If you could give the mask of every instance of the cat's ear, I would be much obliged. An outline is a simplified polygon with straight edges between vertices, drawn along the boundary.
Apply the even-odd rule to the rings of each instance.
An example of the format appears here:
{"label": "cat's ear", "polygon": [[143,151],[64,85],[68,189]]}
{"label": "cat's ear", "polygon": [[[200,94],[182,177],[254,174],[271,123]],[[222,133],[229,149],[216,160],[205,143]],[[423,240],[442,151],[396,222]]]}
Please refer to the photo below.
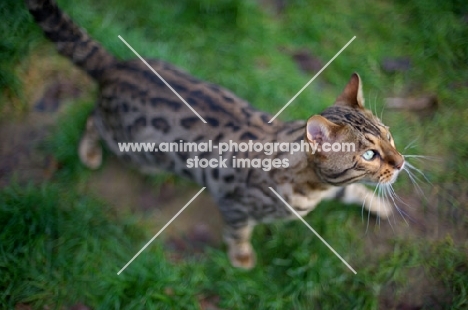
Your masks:
{"label": "cat's ear", "polygon": [[359,108],[364,109],[364,99],[363,95],[361,78],[357,73],[353,73],[350,80],[342,93],[336,100],[335,105],[345,106],[353,108]]}
{"label": "cat's ear", "polygon": [[314,143],[321,145],[325,142],[333,143],[336,139],[336,135],[338,131],[342,126],[336,124],[330,121],[324,117],[320,115],[314,115],[308,119],[307,124],[307,130],[306,134],[309,142]]}

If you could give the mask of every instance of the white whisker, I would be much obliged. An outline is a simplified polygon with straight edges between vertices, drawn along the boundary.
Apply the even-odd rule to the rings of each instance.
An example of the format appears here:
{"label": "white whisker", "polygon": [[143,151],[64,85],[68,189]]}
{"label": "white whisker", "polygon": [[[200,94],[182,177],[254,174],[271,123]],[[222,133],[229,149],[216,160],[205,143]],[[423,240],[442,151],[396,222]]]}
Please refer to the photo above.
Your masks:
{"label": "white whisker", "polygon": [[421,196],[424,196],[424,192],[423,191],[417,182],[418,178],[413,174],[411,170],[410,170],[406,167],[403,168],[403,169],[408,175],[410,179],[413,184],[413,185]]}
{"label": "white whisker", "polygon": [[400,215],[407,225],[409,226],[409,225],[404,216],[402,213],[402,211],[397,205],[393,196],[392,192],[390,190],[390,186],[385,186],[385,188],[387,191],[389,195],[392,200],[393,204]]}
{"label": "white whisker", "polygon": [[413,209],[413,207],[412,207],[402,200],[396,193],[392,185],[390,184],[388,185],[391,193],[393,193],[393,197],[397,199],[400,202],[406,206],[411,209]]}
{"label": "white whisker", "polygon": [[366,200],[367,200],[368,195],[367,193],[363,201],[361,208],[361,213],[362,223],[364,220],[364,209]]}
{"label": "white whisker", "polygon": [[404,151],[409,148],[411,148],[415,146],[415,142],[420,138],[418,137],[416,138],[409,143],[408,144],[404,149]]}
{"label": "white whisker", "polygon": [[416,171],[417,172],[422,175],[427,182],[431,185],[433,185],[426,176],[421,170],[415,167],[411,164],[407,162],[404,164],[409,168]]}
{"label": "white whisker", "polygon": [[383,114],[385,107],[385,105],[382,105],[382,107],[380,115],[380,120],[384,119],[383,118]]}
{"label": "white whisker", "polygon": [[372,196],[372,197],[369,204],[368,212],[368,216],[366,230],[366,234],[367,234],[369,226],[370,218],[370,214],[372,206],[372,203],[375,196],[376,191],[380,183],[380,180],[378,184],[377,184]]}
{"label": "white whisker", "polygon": [[380,219],[381,203],[381,198],[380,198],[382,194],[381,191],[381,184],[378,184],[376,188],[377,188],[377,195],[379,199],[378,210],[378,212],[376,212],[377,216],[377,220],[376,225],[378,224],[378,225],[380,229]]}
{"label": "white whisker", "polygon": [[[390,184],[390,189],[393,193],[394,198],[395,198],[406,206],[411,209],[413,209],[413,208],[401,199],[396,193],[391,185]],[[400,208],[398,208],[401,212],[402,213],[410,220],[414,222],[416,221],[406,212],[402,209]]]}
{"label": "white whisker", "polygon": [[[383,189],[383,196],[384,196],[386,201],[387,201],[389,205],[390,203],[388,198],[388,194],[385,190],[385,188],[381,188]],[[387,220],[388,221],[391,228],[393,232],[395,232],[394,228],[391,222],[390,217],[388,217]],[[396,224],[394,212],[392,212],[392,216],[394,220],[395,225]]]}
{"label": "white whisker", "polygon": [[418,155],[408,154],[402,154],[403,157],[408,158],[419,158],[431,160],[438,161],[442,160],[441,159],[437,157],[433,156]]}

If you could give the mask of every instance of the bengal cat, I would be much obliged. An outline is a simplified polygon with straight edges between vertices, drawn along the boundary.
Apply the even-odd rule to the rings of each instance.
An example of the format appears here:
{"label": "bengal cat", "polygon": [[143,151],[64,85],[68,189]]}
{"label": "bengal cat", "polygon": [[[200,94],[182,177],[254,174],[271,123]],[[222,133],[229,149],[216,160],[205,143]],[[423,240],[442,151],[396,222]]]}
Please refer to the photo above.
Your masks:
{"label": "bengal cat", "polygon": [[[255,254],[250,242],[251,232],[256,223],[295,217],[269,188],[274,188],[300,215],[307,215],[322,199],[340,198],[344,203],[358,204],[385,219],[392,213],[392,206],[386,201],[376,197],[361,183],[386,184],[393,183],[405,164],[404,158],[397,150],[388,128],[364,106],[361,78],[355,73],[334,104],[321,113],[304,120],[285,122],[276,119],[270,123],[271,115],[255,109],[247,102],[222,87],[202,81],[161,60],[147,61],[207,122],[203,122],[140,60],[119,61],[93,40],[50,0],[26,0],[29,10],[46,35],[56,46],[58,50],[91,76],[99,86],[99,96],[93,113],[89,116],[78,150],[80,158],[84,165],[92,169],[98,168],[102,162],[101,140],[117,156],[146,172],[154,173],[161,169],[173,172],[206,187],[216,201],[225,224],[224,237],[228,247],[229,258],[233,266],[249,269],[255,265]],[[188,168],[187,160],[196,156],[207,159],[218,158],[218,152],[195,151],[183,152],[120,152],[118,142],[154,142],[158,145],[170,142],[201,142],[209,140],[216,145],[230,140],[238,143],[251,141],[265,143],[304,143],[321,147],[328,143],[353,143],[356,149],[345,152],[294,152],[277,151],[270,155],[252,152],[229,151],[222,155],[229,159],[227,167]],[[232,167],[234,157],[246,159],[277,159],[289,165],[269,169]]]}

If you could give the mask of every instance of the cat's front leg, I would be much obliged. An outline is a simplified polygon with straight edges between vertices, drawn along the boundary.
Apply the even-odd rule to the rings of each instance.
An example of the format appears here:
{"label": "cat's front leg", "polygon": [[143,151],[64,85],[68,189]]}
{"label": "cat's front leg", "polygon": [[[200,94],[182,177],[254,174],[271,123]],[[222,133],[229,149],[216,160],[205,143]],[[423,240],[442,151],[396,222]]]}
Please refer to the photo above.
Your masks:
{"label": "cat's front leg", "polygon": [[219,203],[221,213],[225,224],[223,237],[228,249],[228,255],[232,266],[245,269],[250,269],[254,267],[256,262],[256,256],[250,241],[254,225],[249,219],[244,206],[229,200],[221,200]]}
{"label": "cat's front leg", "polygon": [[338,190],[337,193],[338,198],[345,203],[362,205],[366,209],[370,211],[381,218],[386,219],[392,214],[393,210],[392,205],[388,201],[383,199],[377,195],[377,193],[362,184],[352,184]]}
{"label": "cat's front leg", "polygon": [[228,247],[228,255],[232,266],[245,269],[250,269],[254,267],[256,263],[256,256],[250,241],[251,235],[253,229],[253,225],[248,223],[242,226],[236,227],[226,225],[224,231],[224,239]]}

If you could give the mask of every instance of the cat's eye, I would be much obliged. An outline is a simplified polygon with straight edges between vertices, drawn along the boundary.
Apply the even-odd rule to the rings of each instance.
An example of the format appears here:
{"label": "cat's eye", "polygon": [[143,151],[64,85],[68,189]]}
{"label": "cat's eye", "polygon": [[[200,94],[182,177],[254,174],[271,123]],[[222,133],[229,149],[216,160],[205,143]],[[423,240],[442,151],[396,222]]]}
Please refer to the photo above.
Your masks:
{"label": "cat's eye", "polygon": [[362,156],[365,160],[370,161],[374,159],[376,157],[377,153],[375,151],[371,150],[367,150]]}

